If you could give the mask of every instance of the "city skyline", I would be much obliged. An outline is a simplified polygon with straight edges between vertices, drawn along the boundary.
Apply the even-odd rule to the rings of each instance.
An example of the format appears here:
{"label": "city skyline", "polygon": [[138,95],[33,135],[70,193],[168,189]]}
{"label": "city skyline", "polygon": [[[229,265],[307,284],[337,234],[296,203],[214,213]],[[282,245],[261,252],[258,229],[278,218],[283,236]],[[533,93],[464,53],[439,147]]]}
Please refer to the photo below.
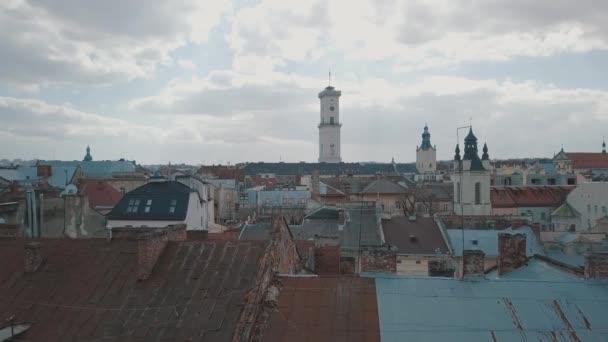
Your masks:
{"label": "city skyline", "polygon": [[396,2],[377,5],[372,1],[327,2],[243,1],[217,1],[203,7],[194,1],[179,5],[158,0],[142,12],[137,1],[105,1],[85,10],[68,0],[36,3],[13,1],[0,5],[0,49],[9,68],[0,69],[0,145],[0,158],[80,160],[88,144],[96,160],[126,158],[144,164],[178,163],[207,164],[265,161],[316,162],[318,155],[319,92],[327,85],[327,71],[332,69],[332,84],[340,91],[342,161],[414,162],[424,125],[428,123],[439,161],[452,159],[456,142],[456,127],[472,124],[482,143],[487,142],[491,158],[551,157],[562,148],[571,152],[600,152],[603,137],[608,135],[608,34],[606,5],[559,1],[547,3],[429,2]]}

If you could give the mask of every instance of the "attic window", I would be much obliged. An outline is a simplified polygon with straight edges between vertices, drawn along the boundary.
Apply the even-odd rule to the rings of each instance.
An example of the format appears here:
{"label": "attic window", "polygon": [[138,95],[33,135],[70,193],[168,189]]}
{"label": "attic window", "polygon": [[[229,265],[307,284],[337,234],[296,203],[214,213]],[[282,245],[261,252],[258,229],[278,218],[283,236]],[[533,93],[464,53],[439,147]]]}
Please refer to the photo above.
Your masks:
{"label": "attic window", "polygon": [[138,199],[130,199],[129,202],[127,210],[127,213],[137,213],[139,204],[140,204],[140,200]]}
{"label": "attic window", "polygon": [[149,198],[146,203],[146,205],[145,210],[144,208],[145,213],[149,213],[150,211],[151,206],[152,202],[151,198],[150,200]]}
{"label": "attic window", "polygon": [[473,245],[478,245],[478,240],[476,239],[474,239],[471,241]]}
{"label": "attic window", "polygon": [[169,209],[170,214],[171,213],[174,213],[176,208],[177,203],[177,199],[176,201],[175,199],[171,201],[171,205]]}

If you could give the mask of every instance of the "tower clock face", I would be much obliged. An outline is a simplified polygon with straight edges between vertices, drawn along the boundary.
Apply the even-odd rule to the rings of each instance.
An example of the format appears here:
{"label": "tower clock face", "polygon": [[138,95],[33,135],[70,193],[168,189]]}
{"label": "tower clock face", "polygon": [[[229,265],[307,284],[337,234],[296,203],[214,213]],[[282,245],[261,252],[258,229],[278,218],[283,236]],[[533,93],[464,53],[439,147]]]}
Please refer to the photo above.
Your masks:
{"label": "tower clock face", "polygon": [[335,107],[334,106],[330,106],[329,109],[332,111],[334,111]]}

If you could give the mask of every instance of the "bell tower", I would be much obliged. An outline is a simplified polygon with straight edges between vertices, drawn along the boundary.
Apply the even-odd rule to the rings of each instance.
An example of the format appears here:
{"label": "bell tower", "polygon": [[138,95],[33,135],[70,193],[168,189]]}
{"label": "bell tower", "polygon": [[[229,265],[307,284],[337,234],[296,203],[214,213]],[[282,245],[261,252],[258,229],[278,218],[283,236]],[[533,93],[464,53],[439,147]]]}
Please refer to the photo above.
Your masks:
{"label": "bell tower", "polygon": [[337,90],[329,84],[325,89],[318,94],[320,101],[320,122],[318,126],[319,130],[319,156],[318,161],[328,163],[339,163],[342,161],[341,156],[340,136],[341,124],[339,114],[339,99],[341,95],[341,91]]}

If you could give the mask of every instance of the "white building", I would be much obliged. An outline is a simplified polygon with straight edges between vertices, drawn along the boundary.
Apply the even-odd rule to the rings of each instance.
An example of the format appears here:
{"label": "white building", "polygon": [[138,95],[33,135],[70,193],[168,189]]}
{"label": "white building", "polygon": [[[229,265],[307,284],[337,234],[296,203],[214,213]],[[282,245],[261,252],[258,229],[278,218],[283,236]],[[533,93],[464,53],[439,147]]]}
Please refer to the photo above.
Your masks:
{"label": "white building", "polygon": [[334,163],[338,163],[342,161],[341,156],[340,134],[341,126],[339,115],[339,98],[342,92],[337,90],[332,86],[328,86],[318,94],[320,101],[320,112],[321,120],[318,126],[319,130],[319,162]]}
{"label": "white building", "polygon": [[565,203],[554,211],[551,215],[553,227],[555,231],[580,231],[584,232],[589,231],[596,227],[601,222],[597,222],[608,216],[608,182],[589,182],[580,184],[568,196]]}
{"label": "white building", "polygon": [[478,155],[477,139],[470,128],[469,133],[465,139],[465,153],[461,160],[459,146],[456,147],[454,164],[455,168],[455,173],[453,177],[454,191],[454,210],[456,214],[479,216],[491,215],[492,208],[491,207],[490,191],[491,181],[491,167],[490,165],[487,146],[484,143],[483,154],[481,160]]}
{"label": "white building", "polygon": [[148,183],[126,194],[108,215],[107,227],[132,227],[153,228],[164,227],[168,225],[185,224],[188,230],[208,230],[208,226],[211,221],[209,214],[209,204],[214,203],[202,197],[200,192],[179,181],[169,181],[161,177],[152,177]]}

